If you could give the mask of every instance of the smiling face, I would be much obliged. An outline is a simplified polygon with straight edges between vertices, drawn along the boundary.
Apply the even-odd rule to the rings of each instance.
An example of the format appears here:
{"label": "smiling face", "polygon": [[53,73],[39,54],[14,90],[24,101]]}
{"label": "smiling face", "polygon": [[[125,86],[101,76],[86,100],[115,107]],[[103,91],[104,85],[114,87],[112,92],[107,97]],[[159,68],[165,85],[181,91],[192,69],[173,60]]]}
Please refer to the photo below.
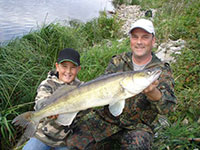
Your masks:
{"label": "smiling face", "polygon": [[148,58],[146,57],[151,57],[151,51],[155,42],[155,37],[151,34],[144,30],[140,28],[138,28],[134,29],[131,33],[130,40],[130,44],[132,51],[134,57],[140,58],[144,57]]}
{"label": "smiling face", "polygon": [[80,66],[76,66],[74,63],[67,61],[65,61],[61,63],[60,64],[56,63],[56,70],[59,74],[59,80],[60,80],[66,83],[71,83],[76,77],[81,68]]}

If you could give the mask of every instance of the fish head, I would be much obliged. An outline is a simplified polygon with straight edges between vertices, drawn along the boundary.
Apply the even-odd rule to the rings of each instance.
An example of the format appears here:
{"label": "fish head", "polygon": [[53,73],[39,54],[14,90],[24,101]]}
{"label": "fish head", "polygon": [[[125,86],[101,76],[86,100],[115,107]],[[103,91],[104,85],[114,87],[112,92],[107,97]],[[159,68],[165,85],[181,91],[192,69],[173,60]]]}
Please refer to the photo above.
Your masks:
{"label": "fish head", "polygon": [[147,69],[139,71],[132,72],[125,78],[124,79],[121,84],[125,90],[126,89],[129,92],[133,94],[134,95],[135,95],[141,92],[146,88],[152,83],[159,78],[159,77],[161,73],[162,72],[160,68],[150,68],[152,69]]}
{"label": "fish head", "polygon": [[160,68],[152,68],[144,70],[134,73],[132,77],[132,80],[135,84],[147,87],[148,86],[156,80],[158,79],[161,73],[162,72]]}

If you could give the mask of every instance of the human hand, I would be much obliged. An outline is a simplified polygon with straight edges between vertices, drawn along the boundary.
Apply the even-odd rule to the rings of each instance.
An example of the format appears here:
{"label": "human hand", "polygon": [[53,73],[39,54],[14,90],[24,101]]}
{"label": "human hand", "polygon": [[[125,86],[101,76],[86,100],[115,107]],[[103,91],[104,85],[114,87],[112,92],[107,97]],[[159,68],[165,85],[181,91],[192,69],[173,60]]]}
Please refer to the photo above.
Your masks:
{"label": "human hand", "polygon": [[57,119],[58,115],[59,114],[50,116],[46,117],[49,119]]}
{"label": "human hand", "polygon": [[144,94],[154,91],[159,84],[159,81],[157,80],[155,81],[149,85],[146,89],[143,90],[143,93],[146,93]]}
{"label": "human hand", "polygon": [[161,99],[162,95],[162,94],[157,88],[158,84],[159,86],[159,81],[157,80],[155,81],[151,84],[145,89],[144,88],[143,92],[149,99],[153,101],[157,101]]}

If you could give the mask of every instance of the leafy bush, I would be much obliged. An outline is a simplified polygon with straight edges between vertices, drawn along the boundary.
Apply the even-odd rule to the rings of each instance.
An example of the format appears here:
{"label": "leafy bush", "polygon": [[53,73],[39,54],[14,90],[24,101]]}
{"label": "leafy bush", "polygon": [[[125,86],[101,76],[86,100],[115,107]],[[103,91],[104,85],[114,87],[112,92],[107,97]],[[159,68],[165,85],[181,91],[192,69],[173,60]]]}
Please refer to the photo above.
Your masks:
{"label": "leafy bush", "polygon": [[88,42],[90,46],[93,46],[95,44],[100,42],[105,39],[113,39],[118,38],[120,37],[120,33],[119,33],[121,25],[121,22],[114,17],[109,17],[105,12],[101,12],[99,18],[96,18],[90,21],[85,24],[80,25],[79,28],[79,33],[85,34],[84,35],[84,36]]}

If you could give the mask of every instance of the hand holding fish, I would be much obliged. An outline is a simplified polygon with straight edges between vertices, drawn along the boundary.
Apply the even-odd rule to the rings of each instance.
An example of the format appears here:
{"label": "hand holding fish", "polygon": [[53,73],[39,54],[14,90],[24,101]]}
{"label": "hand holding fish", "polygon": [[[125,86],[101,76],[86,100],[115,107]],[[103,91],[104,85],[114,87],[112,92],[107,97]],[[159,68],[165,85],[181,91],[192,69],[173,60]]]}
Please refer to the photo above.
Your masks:
{"label": "hand holding fish", "polygon": [[160,100],[160,99],[162,96],[161,92],[157,89],[158,84],[159,86],[159,81],[157,80],[155,81],[151,84],[145,89],[144,88],[143,92],[149,99],[153,101],[157,101]]}
{"label": "hand holding fish", "polygon": [[56,115],[49,116],[46,118],[51,119],[57,119],[58,118],[58,114]]}

